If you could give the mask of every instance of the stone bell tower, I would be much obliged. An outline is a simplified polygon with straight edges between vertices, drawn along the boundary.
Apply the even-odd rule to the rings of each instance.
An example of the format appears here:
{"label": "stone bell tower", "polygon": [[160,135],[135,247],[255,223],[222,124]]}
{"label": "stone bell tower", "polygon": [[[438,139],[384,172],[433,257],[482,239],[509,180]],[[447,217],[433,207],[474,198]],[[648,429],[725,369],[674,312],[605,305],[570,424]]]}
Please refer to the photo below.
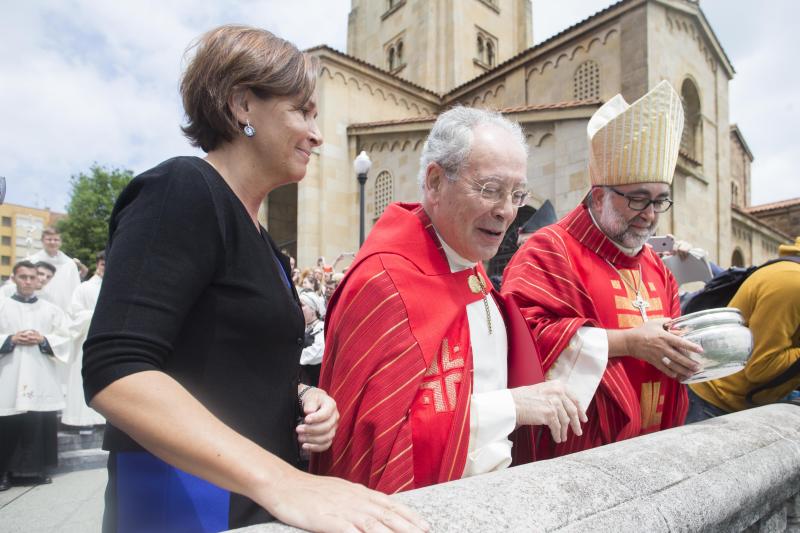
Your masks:
{"label": "stone bell tower", "polygon": [[533,45],[532,20],[530,0],[352,0],[349,17],[347,53],[437,93],[444,93],[489,70]]}

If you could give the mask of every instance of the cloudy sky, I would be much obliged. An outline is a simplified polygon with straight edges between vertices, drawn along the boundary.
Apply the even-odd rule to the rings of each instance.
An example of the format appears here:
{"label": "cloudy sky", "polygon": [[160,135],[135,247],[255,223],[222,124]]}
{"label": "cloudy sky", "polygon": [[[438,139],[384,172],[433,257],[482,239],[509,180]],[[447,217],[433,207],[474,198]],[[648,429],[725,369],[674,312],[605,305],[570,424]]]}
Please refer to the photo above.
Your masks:
{"label": "cloudy sky", "polygon": [[[184,51],[192,39],[205,30],[222,23],[237,22],[265,27],[305,48],[324,43],[344,51],[350,0],[219,0],[209,1],[187,0],[42,0],[34,1],[0,0],[0,159],[0,174],[8,178],[7,202],[64,210],[69,197],[69,176],[87,170],[93,162],[130,169],[138,173],[173,155],[198,153],[181,136],[179,128],[183,116],[176,90]],[[800,158],[795,128],[800,121],[800,110],[793,97],[800,86],[800,75],[794,65],[797,50],[794,23],[800,16],[800,3],[793,0],[701,0],[701,5],[737,72],[730,86],[730,118],[739,125],[754,155],[752,202],[756,204],[800,196]],[[537,43],[611,4],[610,0],[533,0],[534,38]]]}

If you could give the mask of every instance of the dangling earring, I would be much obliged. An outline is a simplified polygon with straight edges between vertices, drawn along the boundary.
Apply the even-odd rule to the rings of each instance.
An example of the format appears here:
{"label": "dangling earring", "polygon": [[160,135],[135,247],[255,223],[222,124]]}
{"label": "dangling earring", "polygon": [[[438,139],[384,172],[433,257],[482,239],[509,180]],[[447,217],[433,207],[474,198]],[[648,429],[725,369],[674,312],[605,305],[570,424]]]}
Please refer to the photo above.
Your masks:
{"label": "dangling earring", "polygon": [[246,124],[243,129],[244,134],[248,137],[252,137],[255,136],[256,132],[255,128],[249,123],[249,119],[246,119]]}

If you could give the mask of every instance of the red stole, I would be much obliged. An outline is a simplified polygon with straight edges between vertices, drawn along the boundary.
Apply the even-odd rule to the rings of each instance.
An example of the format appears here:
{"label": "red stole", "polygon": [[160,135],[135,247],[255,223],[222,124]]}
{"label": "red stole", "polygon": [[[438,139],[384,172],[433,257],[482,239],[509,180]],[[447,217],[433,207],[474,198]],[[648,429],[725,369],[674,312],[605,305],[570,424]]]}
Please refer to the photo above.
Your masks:
{"label": "red stole", "polygon": [[[621,274],[635,287],[641,265],[643,281],[641,288],[643,298],[649,302],[648,317],[674,317],[680,314],[675,280],[660,260],[647,246],[633,258],[625,255],[594,224],[585,206],[579,206],[560,221],[537,232],[517,253],[507,267],[504,276],[503,294],[513,296],[520,306],[540,350],[543,368],[548,371],[580,327],[589,326],[617,329],[639,326],[642,322],[640,314],[630,303],[634,298],[634,292],[620,278]],[[543,458],[561,455],[683,424],[687,406],[685,387],[648,364],[631,357],[610,358],[595,396],[587,411],[588,419],[582,438],[570,433],[567,442],[556,445],[544,434],[538,455]],[[607,263],[614,264],[620,275]]]}
{"label": "red stole", "polygon": [[[337,401],[340,413],[339,427],[330,450],[312,458],[312,472],[342,477],[388,493],[461,478],[464,469],[469,440],[469,406],[472,389],[472,356],[465,306],[483,297],[470,291],[467,280],[473,270],[452,273],[428,217],[418,204],[391,204],[379,220],[329,304],[326,325],[326,344],[319,384]],[[513,367],[515,379],[542,380],[536,352],[518,309],[505,307],[503,298],[497,295],[499,307],[515,326],[509,330],[509,353],[518,355],[519,361],[510,356],[509,376]],[[491,286],[480,264],[477,269],[487,285]]]}

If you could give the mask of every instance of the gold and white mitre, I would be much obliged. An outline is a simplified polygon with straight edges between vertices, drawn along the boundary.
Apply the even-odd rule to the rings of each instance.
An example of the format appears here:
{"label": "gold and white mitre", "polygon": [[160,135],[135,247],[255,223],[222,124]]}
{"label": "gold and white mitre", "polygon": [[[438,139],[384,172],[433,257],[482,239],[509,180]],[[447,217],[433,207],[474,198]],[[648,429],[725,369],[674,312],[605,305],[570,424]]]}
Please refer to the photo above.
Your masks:
{"label": "gold and white mitre", "polygon": [[684,114],[680,97],[667,81],[663,81],[637,101],[630,105],[618,94],[598,109],[587,124],[590,151],[589,162],[589,173],[592,186],[612,186],[636,183],[662,182],[671,184],[675,170],[684,122]]}

